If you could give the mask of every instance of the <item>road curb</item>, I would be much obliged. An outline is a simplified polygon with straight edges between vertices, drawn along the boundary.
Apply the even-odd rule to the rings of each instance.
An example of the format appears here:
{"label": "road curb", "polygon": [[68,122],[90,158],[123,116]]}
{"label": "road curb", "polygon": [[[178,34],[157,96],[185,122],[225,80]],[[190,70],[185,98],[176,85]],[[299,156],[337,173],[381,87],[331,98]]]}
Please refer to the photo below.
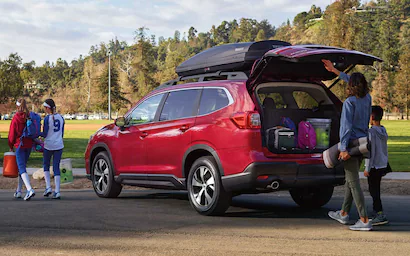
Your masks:
{"label": "road curb", "polygon": [[[400,180],[410,180],[410,172],[390,172],[392,173],[388,173],[383,179]],[[80,177],[86,177],[86,173],[85,168],[73,168],[73,176]],[[31,175],[40,168],[27,168],[27,172],[30,176]],[[362,179],[366,179],[366,176],[365,178],[362,171],[361,173],[360,171],[359,176]],[[3,168],[1,166],[0,169],[0,175],[2,175]]]}

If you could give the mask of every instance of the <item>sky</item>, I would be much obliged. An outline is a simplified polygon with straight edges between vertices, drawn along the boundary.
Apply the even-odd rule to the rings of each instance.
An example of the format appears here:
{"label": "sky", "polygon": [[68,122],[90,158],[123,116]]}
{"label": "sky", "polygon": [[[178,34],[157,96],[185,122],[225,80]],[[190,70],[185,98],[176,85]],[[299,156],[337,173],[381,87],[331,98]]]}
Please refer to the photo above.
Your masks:
{"label": "sky", "polygon": [[147,0],[143,1],[137,0],[17,0],[0,0],[0,59],[6,59],[10,53],[16,52],[23,58],[23,62],[35,61],[37,66],[43,65],[46,61],[55,62],[59,57],[70,62],[81,55],[87,55],[91,46],[102,42],[106,42],[115,37],[130,44],[133,42],[134,31],[138,28],[143,26],[149,28],[148,34],[153,34],[157,37],[173,37],[175,30],[179,30],[182,36],[192,26],[199,32],[209,31],[213,25],[218,25],[224,20],[229,21],[243,17],[259,20],[266,19],[273,25],[277,27],[288,19],[293,20],[294,16],[300,12],[309,10],[312,4],[321,7],[323,11],[333,0]]}

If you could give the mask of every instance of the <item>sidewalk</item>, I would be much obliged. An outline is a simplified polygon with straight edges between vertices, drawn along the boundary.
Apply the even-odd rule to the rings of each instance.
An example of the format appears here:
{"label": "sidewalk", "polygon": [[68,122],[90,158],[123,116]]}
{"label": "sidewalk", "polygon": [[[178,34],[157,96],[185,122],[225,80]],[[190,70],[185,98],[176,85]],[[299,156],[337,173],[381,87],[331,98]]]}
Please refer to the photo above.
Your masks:
{"label": "sidewalk", "polygon": [[[85,168],[73,168],[73,176],[78,176],[82,177],[81,176],[85,177],[86,175],[86,173]],[[40,168],[27,168],[27,172],[30,176],[31,175]],[[0,167],[0,174],[1,176],[3,172],[3,168],[1,167]]]}
{"label": "sidewalk", "polygon": [[[410,180],[410,172],[391,172],[393,173],[388,173],[384,178],[383,176],[384,179],[401,180]],[[85,177],[86,175],[85,168],[73,168],[73,176],[81,176]],[[27,168],[27,171],[29,175],[32,175],[35,171],[39,169],[40,168]],[[362,171],[359,174],[360,178],[364,179],[365,178]],[[0,175],[2,175],[3,168],[1,166],[0,169]]]}

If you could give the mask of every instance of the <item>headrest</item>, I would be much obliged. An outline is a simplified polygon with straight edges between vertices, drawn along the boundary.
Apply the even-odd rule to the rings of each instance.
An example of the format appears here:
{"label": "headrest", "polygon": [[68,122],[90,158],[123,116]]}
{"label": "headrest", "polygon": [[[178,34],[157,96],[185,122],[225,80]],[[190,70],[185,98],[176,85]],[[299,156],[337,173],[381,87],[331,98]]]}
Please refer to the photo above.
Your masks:
{"label": "headrest", "polygon": [[274,100],[271,98],[268,97],[264,99],[263,103],[263,107],[267,109],[274,109],[276,108]]}

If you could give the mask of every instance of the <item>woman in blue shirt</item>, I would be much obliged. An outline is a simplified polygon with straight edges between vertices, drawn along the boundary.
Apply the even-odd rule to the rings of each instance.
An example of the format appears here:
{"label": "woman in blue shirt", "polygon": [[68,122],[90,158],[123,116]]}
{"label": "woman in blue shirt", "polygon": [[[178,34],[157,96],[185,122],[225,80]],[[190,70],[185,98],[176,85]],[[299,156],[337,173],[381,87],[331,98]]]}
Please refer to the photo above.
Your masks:
{"label": "woman in blue shirt", "polygon": [[348,224],[349,220],[349,214],[354,199],[360,218],[355,224],[349,228],[352,230],[368,231],[372,229],[372,225],[368,218],[363,192],[360,186],[359,173],[362,157],[350,156],[348,150],[350,142],[361,137],[367,137],[368,133],[368,129],[371,113],[371,104],[372,100],[369,94],[369,90],[367,82],[363,74],[359,73],[353,73],[350,77],[346,74],[337,70],[329,60],[322,60],[327,70],[336,74],[341,79],[348,82],[347,90],[348,98],[344,101],[341,115],[339,137],[340,135],[339,159],[344,160],[345,176],[346,181],[345,186],[345,196],[341,211],[329,211],[328,216],[338,221],[343,224]]}

